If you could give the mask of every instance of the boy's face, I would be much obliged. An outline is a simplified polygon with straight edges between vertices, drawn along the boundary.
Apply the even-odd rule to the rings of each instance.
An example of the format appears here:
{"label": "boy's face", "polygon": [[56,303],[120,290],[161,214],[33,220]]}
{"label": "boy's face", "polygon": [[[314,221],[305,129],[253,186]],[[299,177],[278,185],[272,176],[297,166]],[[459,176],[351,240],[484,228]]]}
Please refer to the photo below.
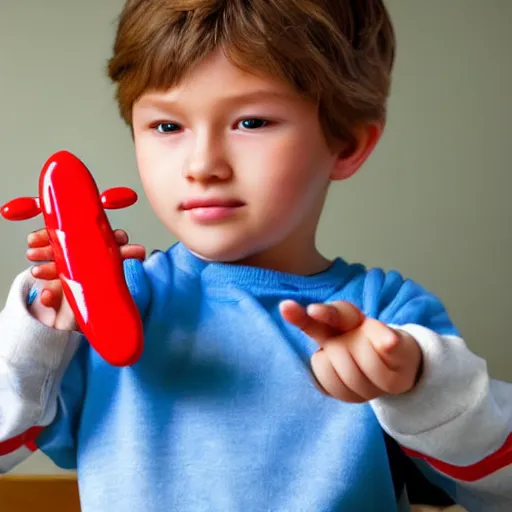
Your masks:
{"label": "boy's face", "polygon": [[304,262],[318,257],[313,240],[332,172],[339,156],[329,149],[323,135],[315,106],[301,99],[283,84],[271,79],[246,73],[231,64],[222,52],[216,52],[203,61],[179,86],[167,91],[148,91],[133,105],[133,127],[137,160],[144,188],[154,211],[169,230],[192,251],[206,259],[222,261],[237,261],[289,271],[298,269],[293,260]]}

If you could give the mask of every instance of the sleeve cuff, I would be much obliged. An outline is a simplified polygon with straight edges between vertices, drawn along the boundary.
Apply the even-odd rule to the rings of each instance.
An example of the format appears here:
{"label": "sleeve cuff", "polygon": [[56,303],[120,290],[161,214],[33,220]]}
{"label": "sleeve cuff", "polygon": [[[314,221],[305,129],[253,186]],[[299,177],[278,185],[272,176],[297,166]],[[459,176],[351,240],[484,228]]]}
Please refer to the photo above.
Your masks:
{"label": "sleeve cuff", "polygon": [[505,438],[508,432],[503,416],[490,391],[490,381],[485,360],[472,353],[461,338],[454,336],[441,336],[430,330],[418,325],[408,325],[398,327],[415,338],[423,353],[423,373],[417,385],[410,392],[399,395],[389,395],[377,398],[370,403],[381,425],[397,442],[410,449],[456,463],[469,463],[493,451]]}
{"label": "sleeve cuff", "polygon": [[30,368],[34,366],[43,366],[50,371],[56,371],[62,360],[71,332],[58,330],[45,325],[32,316],[28,309],[29,297],[33,297],[34,292],[31,292],[36,284],[35,278],[31,275],[30,270],[26,270],[15,278],[8,295],[5,307],[0,313],[0,357],[10,366],[17,368]]}

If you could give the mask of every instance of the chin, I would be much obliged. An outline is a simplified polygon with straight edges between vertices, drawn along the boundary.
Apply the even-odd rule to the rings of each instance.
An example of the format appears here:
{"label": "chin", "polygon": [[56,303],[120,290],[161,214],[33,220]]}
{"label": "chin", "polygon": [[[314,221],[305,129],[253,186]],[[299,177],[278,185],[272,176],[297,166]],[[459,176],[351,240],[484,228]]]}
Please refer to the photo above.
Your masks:
{"label": "chin", "polygon": [[256,253],[257,251],[252,251],[248,248],[243,248],[241,244],[237,244],[233,247],[218,245],[207,246],[204,244],[196,244],[188,243],[185,239],[181,242],[196,256],[203,260],[211,262],[230,263],[235,263],[245,259]]}

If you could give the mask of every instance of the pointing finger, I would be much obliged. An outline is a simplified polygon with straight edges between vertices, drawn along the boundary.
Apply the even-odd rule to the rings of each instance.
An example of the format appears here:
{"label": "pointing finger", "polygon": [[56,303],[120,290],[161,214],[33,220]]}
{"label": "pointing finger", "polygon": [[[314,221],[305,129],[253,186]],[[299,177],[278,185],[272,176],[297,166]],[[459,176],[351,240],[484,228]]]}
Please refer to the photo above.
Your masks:
{"label": "pointing finger", "polygon": [[319,322],[313,318],[308,314],[306,309],[296,302],[291,300],[286,300],[280,303],[280,310],[281,314],[285,320],[299,328],[306,334],[313,338],[316,342],[320,344],[331,337],[333,334],[333,329],[322,322]]}
{"label": "pointing finger", "polygon": [[336,330],[336,334],[342,334],[358,328],[363,322],[365,317],[359,309],[350,303],[345,301],[335,301],[328,304],[312,304],[307,308],[307,312],[312,318],[329,326]]}

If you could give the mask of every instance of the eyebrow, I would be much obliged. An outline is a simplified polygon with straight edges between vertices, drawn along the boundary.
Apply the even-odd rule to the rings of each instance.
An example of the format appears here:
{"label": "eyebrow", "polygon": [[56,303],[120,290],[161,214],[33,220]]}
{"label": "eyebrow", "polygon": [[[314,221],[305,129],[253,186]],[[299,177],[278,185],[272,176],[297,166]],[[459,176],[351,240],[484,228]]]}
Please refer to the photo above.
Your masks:
{"label": "eyebrow", "polygon": [[240,103],[245,102],[266,100],[270,99],[281,100],[290,100],[293,98],[292,94],[283,92],[263,90],[257,90],[249,93],[245,93],[233,96],[230,96],[225,99],[226,102],[233,103]]}
{"label": "eyebrow", "polygon": [[[292,93],[264,90],[257,90],[232,96],[227,96],[221,99],[221,103],[236,105],[246,103],[272,100],[291,101],[293,97]],[[179,107],[179,100],[161,97],[158,93],[155,94],[151,94],[141,100],[141,107],[154,107],[165,110],[171,107]]]}

